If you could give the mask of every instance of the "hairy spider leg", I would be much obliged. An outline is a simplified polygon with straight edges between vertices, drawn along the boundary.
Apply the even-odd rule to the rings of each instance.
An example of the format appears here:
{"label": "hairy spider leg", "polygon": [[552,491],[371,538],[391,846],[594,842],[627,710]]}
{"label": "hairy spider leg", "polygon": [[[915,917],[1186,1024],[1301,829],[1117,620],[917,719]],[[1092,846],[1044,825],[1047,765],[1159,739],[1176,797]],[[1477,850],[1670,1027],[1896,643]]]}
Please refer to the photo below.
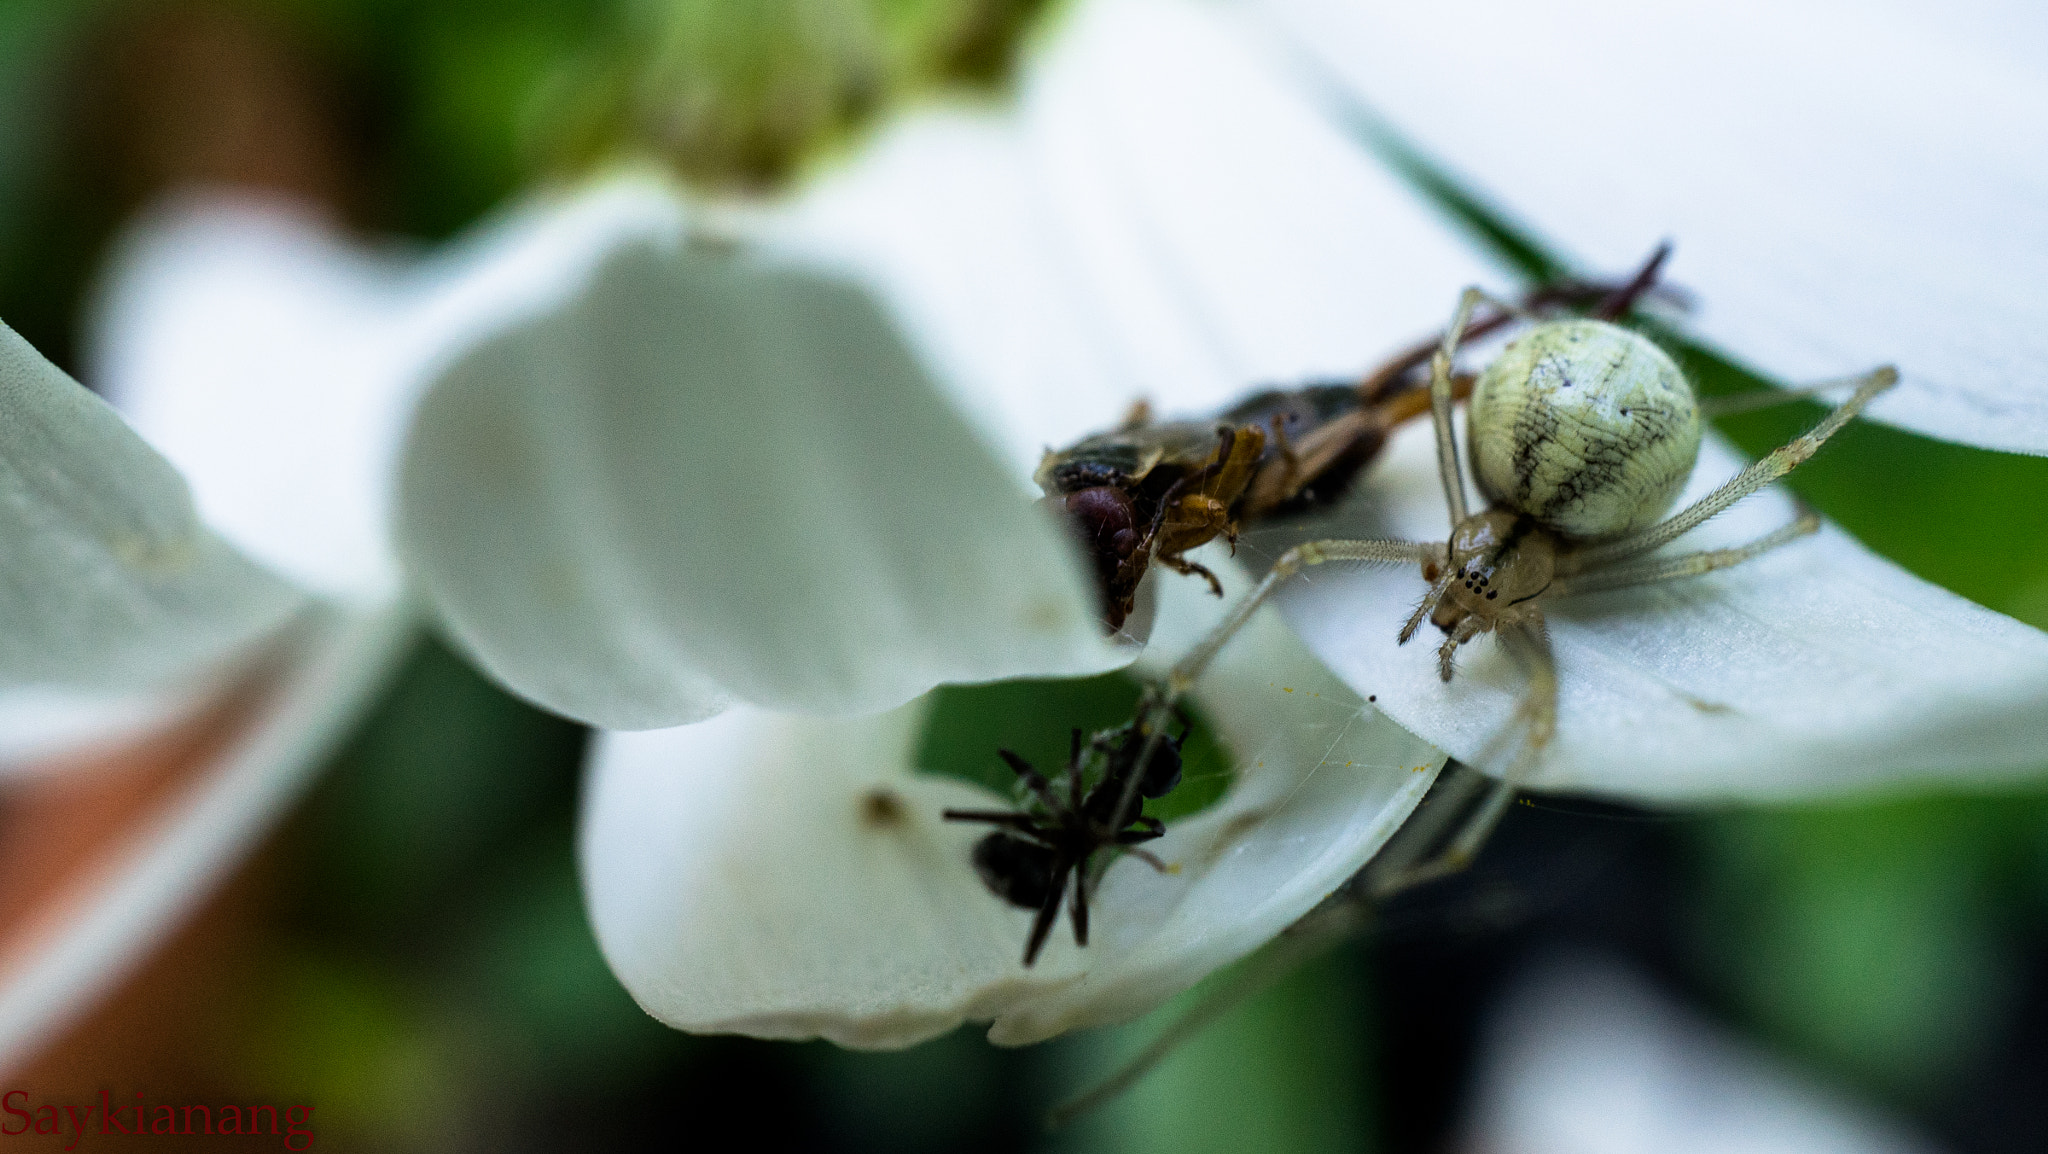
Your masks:
{"label": "hairy spider leg", "polygon": [[[1559,560],[1568,568],[1560,575],[1569,576],[1649,552],[1672,541],[1804,463],[1870,401],[1896,384],[1899,375],[1893,366],[1883,366],[1855,379],[1855,392],[1812,429],[1747,466],[1734,477],[1686,509],[1644,530],[1570,552]],[[1829,387],[1847,382],[1829,382],[1819,387]]]}

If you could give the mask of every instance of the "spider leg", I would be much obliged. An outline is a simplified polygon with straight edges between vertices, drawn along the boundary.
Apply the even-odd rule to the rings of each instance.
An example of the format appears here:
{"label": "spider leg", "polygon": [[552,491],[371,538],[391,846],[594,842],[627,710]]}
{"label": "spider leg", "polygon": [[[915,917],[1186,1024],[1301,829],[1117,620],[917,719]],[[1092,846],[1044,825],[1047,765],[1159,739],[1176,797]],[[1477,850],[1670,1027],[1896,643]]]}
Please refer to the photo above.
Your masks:
{"label": "spider leg", "polygon": [[[1441,574],[1431,584],[1428,590],[1398,634],[1397,643],[1404,644],[1411,640],[1423,622],[1429,618],[1457,578],[1457,574],[1445,563]],[[1448,543],[1445,548],[1448,555]]]}
{"label": "spider leg", "polygon": [[1462,294],[1440,344],[1431,359],[1430,393],[1432,422],[1436,437],[1439,471],[1453,528],[1467,519],[1468,510],[1455,440],[1452,412],[1455,391],[1452,373],[1453,359],[1475,309],[1482,301],[1508,314],[1521,314],[1516,307],[1491,297],[1475,286],[1467,288]]}
{"label": "spider leg", "polygon": [[1286,581],[1307,567],[1334,561],[1358,561],[1392,564],[1422,562],[1444,551],[1442,545],[1393,540],[1335,540],[1308,541],[1286,551],[1261,580],[1204,639],[1177,662],[1170,673],[1168,691],[1163,704],[1169,708],[1196,681],[1219,650]]}
{"label": "spider leg", "polygon": [[1818,515],[1810,510],[1802,509],[1798,519],[1763,537],[1739,547],[1685,553],[1633,565],[1616,566],[1553,582],[1549,596],[1559,596],[1625,588],[1695,576],[1736,565],[1818,530],[1820,522]]}
{"label": "spider leg", "polygon": [[1803,463],[1875,397],[1898,383],[1897,369],[1886,365],[1857,379],[1855,393],[1812,429],[1750,465],[1699,501],[1651,528],[1572,553],[1574,575],[1658,549]]}
{"label": "spider leg", "polygon": [[1484,842],[1497,826],[1554,735],[1557,710],[1557,682],[1554,661],[1540,611],[1531,607],[1523,619],[1499,626],[1498,633],[1504,646],[1523,668],[1529,682],[1519,714],[1529,724],[1520,749],[1500,780],[1494,783],[1478,806],[1466,817],[1440,853],[1407,869],[1396,871],[1374,885],[1375,896],[1381,897],[1461,871],[1469,866]]}
{"label": "spider leg", "polygon": [[1033,965],[1049,934],[1065,896],[1066,885],[1074,864],[1063,854],[1056,862],[1048,894],[1034,919],[1022,960],[1024,967]]}
{"label": "spider leg", "polygon": [[1486,629],[1486,623],[1475,614],[1461,619],[1439,648],[1439,667],[1440,679],[1448,684],[1453,678],[1455,654],[1457,649]]}

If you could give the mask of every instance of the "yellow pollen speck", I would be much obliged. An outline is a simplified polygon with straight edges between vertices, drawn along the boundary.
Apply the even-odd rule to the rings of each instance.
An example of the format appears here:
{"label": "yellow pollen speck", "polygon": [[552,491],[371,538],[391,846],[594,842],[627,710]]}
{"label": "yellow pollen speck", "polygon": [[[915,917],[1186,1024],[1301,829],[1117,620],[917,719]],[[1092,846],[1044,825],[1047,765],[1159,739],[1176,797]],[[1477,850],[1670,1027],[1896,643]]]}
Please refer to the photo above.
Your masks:
{"label": "yellow pollen speck", "polygon": [[1282,687],[1284,692],[1291,693],[1295,691],[1290,687]]}

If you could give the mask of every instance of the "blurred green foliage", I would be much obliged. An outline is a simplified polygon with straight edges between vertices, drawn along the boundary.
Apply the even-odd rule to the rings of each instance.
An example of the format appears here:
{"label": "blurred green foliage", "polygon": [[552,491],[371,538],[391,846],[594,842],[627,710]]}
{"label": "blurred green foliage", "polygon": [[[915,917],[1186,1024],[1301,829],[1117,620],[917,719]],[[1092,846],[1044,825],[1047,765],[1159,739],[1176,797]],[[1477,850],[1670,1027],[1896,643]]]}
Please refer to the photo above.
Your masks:
{"label": "blurred green foliage", "polygon": [[[1359,951],[1344,948],[1323,956],[1229,1010],[1169,1056],[1126,1094],[1076,1124],[1075,1141],[1092,1149],[1148,1154],[1334,1154],[1372,1149],[1375,1100],[1371,1090],[1372,1030],[1367,1003],[1368,979]],[[1136,1025],[1091,1039],[1098,1076],[1137,1053],[1162,1027],[1229,984],[1244,963],[1217,974]]]}
{"label": "blurred green foliage", "polygon": [[622,153],[651,154],[694,182],[712,188],[761,189],[784,181],[809,159],[858,135],[882,110],[906,99],[943,88],[993,90],[1009,77],[1024,37],[1049,0],[756,0],[744,5],[718,0],[655,0],[633,4],[619,34],[597,50],[557,94],[558,160],[583,165]]}

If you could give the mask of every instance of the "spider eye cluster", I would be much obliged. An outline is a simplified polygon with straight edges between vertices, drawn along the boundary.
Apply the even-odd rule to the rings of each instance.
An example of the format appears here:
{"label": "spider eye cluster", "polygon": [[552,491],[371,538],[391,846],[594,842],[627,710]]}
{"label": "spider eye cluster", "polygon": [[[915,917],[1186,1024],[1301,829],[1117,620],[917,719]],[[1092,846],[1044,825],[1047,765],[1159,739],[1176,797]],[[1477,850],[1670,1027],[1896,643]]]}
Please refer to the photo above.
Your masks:
{"label": "spider eye cluster", "polygon": [[1677,499],[1696,462],[1701,433],[1697,401],[1681,370],[1660,347],[1626,328],[1593,319],[1542,323],[1508,346],[1476,380],[1470,405],[1469,450],[1478,485],[1493,502],[1525,512],[1543,526],[1569,538],[1596,539],[1635,531],[1656,523]]}

